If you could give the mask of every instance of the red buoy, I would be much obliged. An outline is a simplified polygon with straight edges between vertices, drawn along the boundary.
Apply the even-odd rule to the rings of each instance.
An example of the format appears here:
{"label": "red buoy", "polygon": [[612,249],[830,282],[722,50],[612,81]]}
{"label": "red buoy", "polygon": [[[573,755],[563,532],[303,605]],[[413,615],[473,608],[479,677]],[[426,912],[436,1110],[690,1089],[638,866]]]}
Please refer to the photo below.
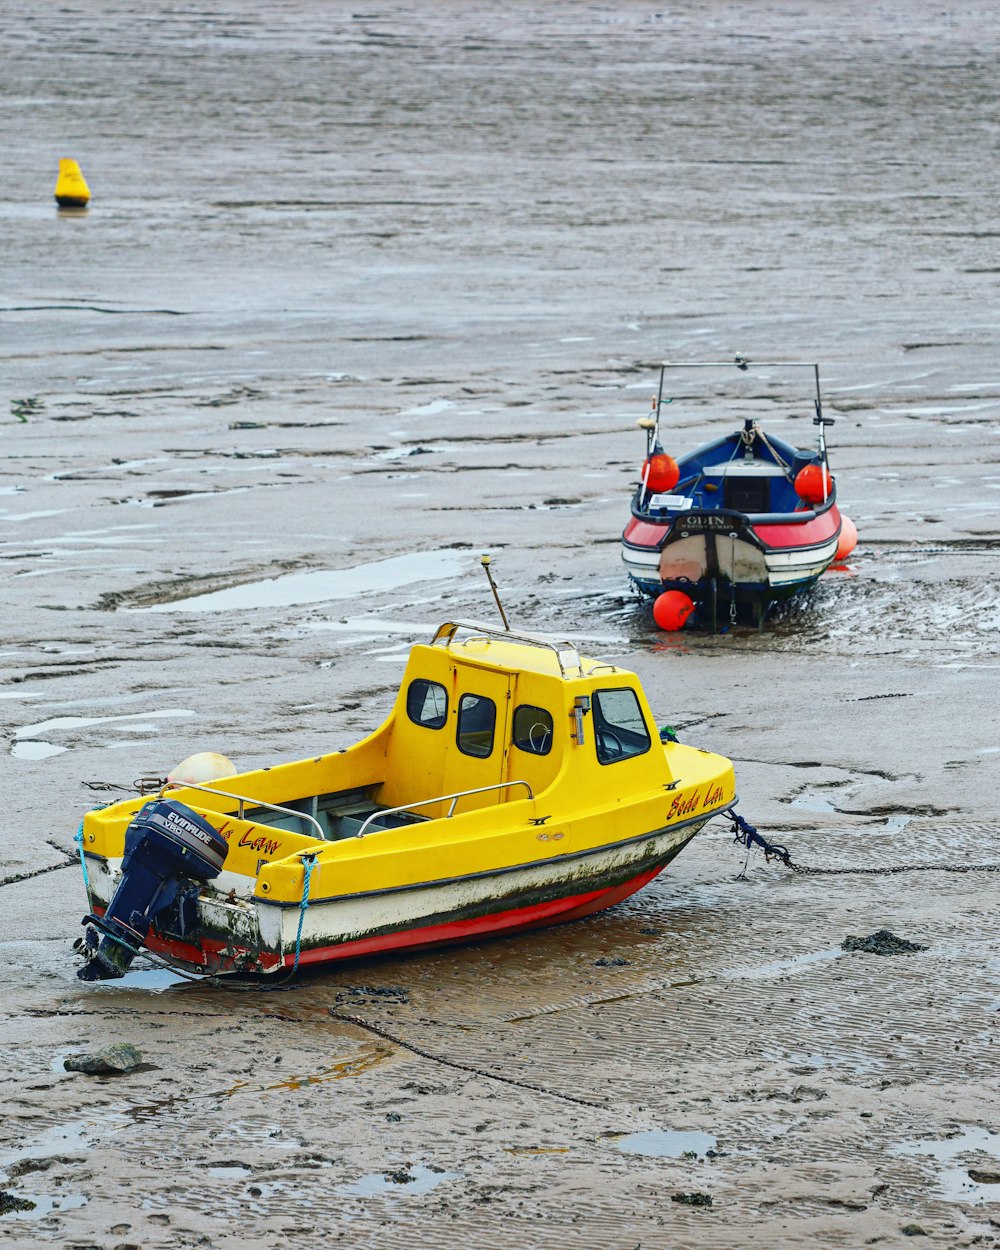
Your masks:
{"label": "red buoy", "polygon": [[658,493],[671,490],[679,481],[680,473],[678,465],[672,457],[664,453],[657,453],[647,459],[643,466],[643,479],[648,490],[652,493]]}
{"label": "red buoy", "polygon": [[696,606],[694,602],[685,592],[677,590],[668,590],[658,596],[653,605],[653,618],[661,630],[672,632],[681,629]]}
{"label": "red buoy", "polygon": [[835,558],[838,562],[844,560],[854,549],[857,543],[858,537],[857,529],[853,521],[841,512],[841,529]]}
{"label": "red buoy", "polygon": [[808,464],[797,473],[794,482],[794,487],[798,496],[806,502],[813,503],[821,503],[832,494],[833,480],[832,475],[822,466],[818,464]]}

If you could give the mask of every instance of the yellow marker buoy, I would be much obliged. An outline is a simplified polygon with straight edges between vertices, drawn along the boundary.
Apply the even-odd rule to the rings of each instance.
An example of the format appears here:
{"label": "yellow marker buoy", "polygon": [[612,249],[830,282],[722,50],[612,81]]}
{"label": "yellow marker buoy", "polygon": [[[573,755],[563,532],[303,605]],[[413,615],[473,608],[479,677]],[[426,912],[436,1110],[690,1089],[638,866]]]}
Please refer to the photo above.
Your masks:
{"label": "yellow marker buoy", "polygon": [[90,199],[90,190],[75,159],[60,159],[58,176],[54,194],[58,205],[62,207],[81,207],[87,205]]}

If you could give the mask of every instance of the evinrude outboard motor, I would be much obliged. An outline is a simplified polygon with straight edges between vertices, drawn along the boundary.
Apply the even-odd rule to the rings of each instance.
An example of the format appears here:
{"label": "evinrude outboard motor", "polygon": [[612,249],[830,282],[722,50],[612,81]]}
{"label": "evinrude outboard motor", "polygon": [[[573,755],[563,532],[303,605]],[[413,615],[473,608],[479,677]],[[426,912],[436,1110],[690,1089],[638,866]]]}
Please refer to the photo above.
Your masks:
{"label": "evinrude outboard motor", "polygon": [[196,895],[200,887],[196,883],[213,879],[220,873],[229,847],[225,839],[205,818],[176,800],[158,799],[145,804],[127,828],[121,880],[103,917],[88,915],[82,922],[90,926],[84,946],[90,956],[87,964],[76,972],[79,978],[90,981],[124,976],[134,957],[136,946],[144,943],[154,918],[186,895]]}

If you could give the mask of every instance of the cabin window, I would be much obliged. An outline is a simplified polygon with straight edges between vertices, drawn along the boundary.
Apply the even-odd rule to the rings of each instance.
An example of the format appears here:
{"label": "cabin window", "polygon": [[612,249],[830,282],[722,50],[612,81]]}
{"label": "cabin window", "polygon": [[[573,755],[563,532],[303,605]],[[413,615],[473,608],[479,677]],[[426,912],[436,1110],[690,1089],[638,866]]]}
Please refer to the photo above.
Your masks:
{"label": "cabin window", "polygon": [[595,691],[593,698],[593,725],[597,756],[600,763],[606,764],[645,753],[650,749],[651,742],[636,695],[630,688],[618,688],[599,691]]}
{"label": "cabin window", "polygon": [[531,705],[519,705],[514,713],[512,741],[515,746],[524,752],[540,755],[547,755],[552,748],[553,732],[553,719],[549,712],[542,708]]}
{"label": "cabin window", "polygon": [[435,682],[424,679],[417,679],[410,683],[407,693],[406,708],[409,719],[419,725],[434,729],[441,729],[447,721],[448,699],[445,687]]}
{"label": "cabin window", "polygon": [[456,741],[460,751],[465,754],[480,758],[486,758],[492,753],[496,718],[496,704],[490,699],[480,695],[466,694],[460,698],[458,709],[458,721]]}

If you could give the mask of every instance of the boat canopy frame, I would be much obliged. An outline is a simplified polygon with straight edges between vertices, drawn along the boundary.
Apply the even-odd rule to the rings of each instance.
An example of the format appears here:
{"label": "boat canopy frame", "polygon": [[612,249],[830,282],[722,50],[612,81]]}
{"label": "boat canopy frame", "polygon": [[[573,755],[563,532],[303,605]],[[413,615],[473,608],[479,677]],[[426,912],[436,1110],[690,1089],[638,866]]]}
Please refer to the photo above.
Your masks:
{"label": "boat canopy frame", "polygon": [[655,402],[654,421],[652,426],[646,425],[651,446],[658,438],[660,415],[662,406],[664,382],[667,370],[696,369],[726,369],[734,366],[742,372],[747,372],[752,364],[755,368],[808,369],[813,371],[815,386],[815,396],[814,400],[815,414],[814,423],[820,425],[821,436],[824,425],[834,423],[823,415],[818,362],[788,361],[753,361],[741,354],[737,354],[732,361],[661,361],[658,391]]}
{"label": "boat canopy frame", "polygon": [[442,623],[431,641],[431,646],[443,645],[445,649],[450,649],[459,630],[468,630],[474,636],[482,636],[488,640],[505,641],[534,646],[552,651],[555,654],[562,678],[570,678],[570,670],[575,669],[580,677],[585,676],[580,655],[575,645],[567,640],[559,640],[538,634],[496,627],[463,620]]}

